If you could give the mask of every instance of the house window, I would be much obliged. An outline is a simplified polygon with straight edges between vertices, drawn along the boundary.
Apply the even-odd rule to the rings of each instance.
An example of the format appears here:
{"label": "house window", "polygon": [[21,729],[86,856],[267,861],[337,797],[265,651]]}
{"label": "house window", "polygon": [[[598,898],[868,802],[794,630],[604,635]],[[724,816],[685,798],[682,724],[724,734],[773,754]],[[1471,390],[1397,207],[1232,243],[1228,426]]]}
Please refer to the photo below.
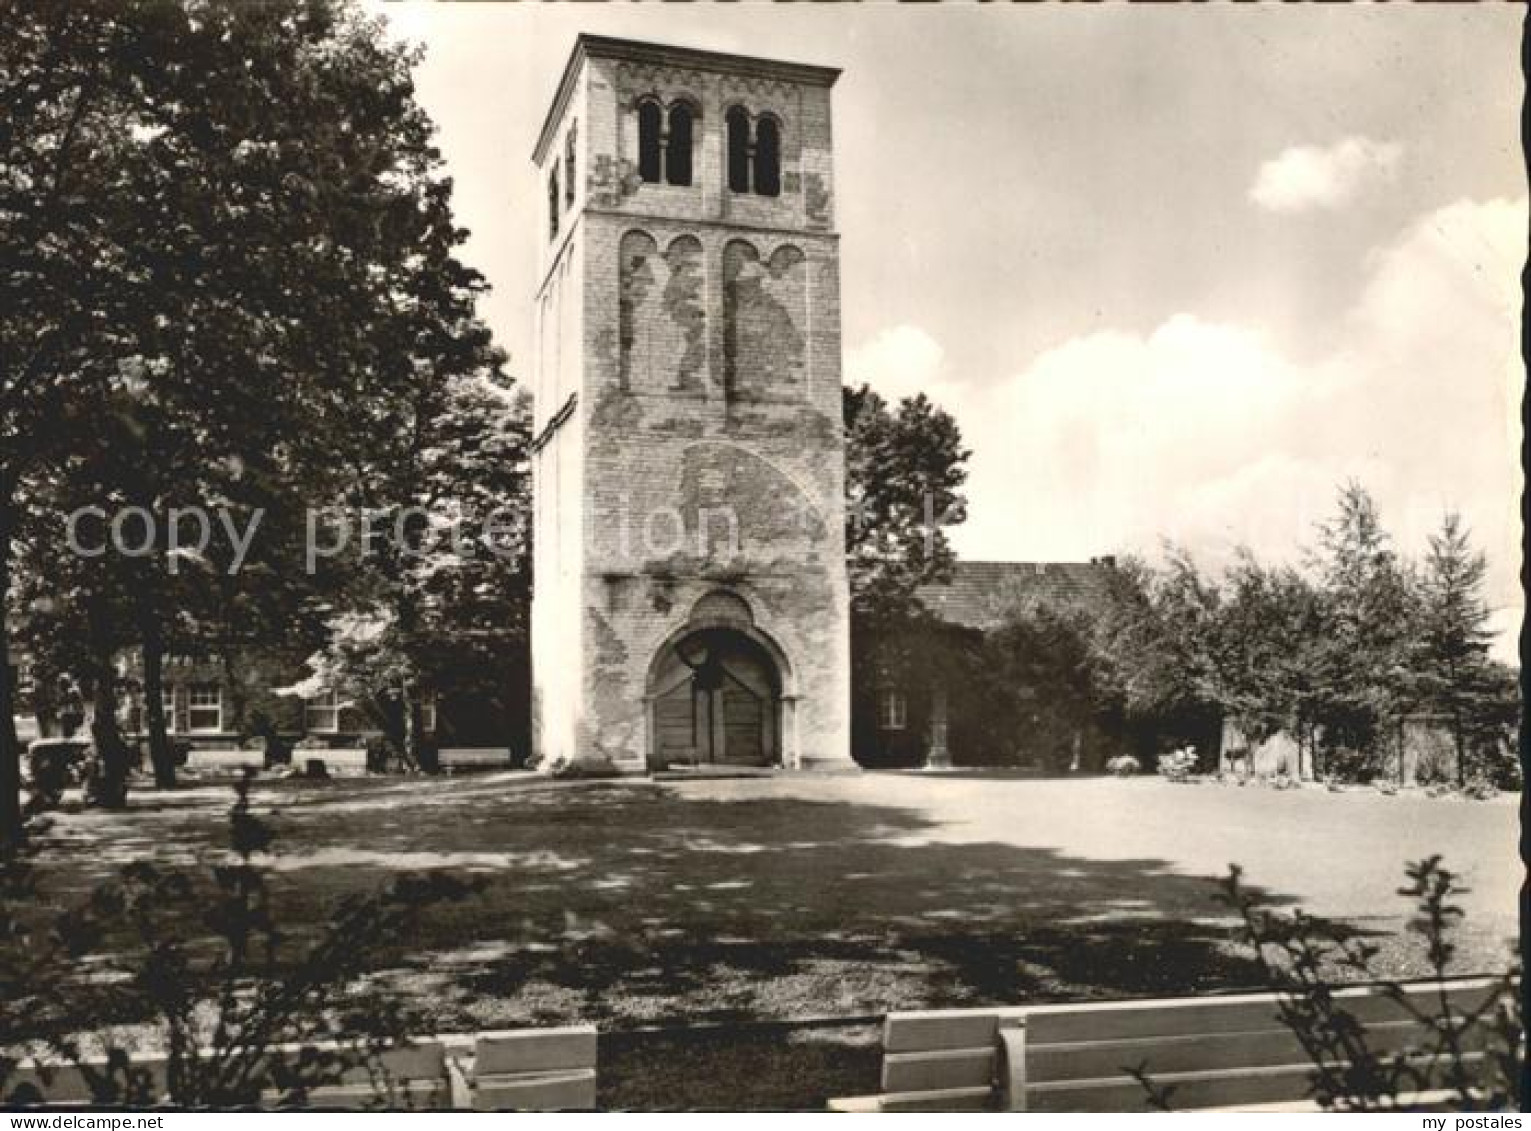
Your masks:
{"label": "house window", "polygon": [[[166,733],[176,733],[176,702],[175,685],[171,683],[162,683],[161,694],[162,711]],[[147,729],[147,719],[144,725]]]}
{"label": "house window", "polygon": [[221,687],[217,684],[192,684],[188,691],[188,730],[194,733],[214,733],[222,730],[222,696]]}
{"label": "house window", "polygon": [[645,100],[639,104],[637,112],[639,139],[639,154],[638,169],[641,180],[654,183],[661,181],[661,138],[663,113],[659,104],[652,100]]}
{"label": "house window", "polygon": [[560,207],[559,176],[558,166],[555,164],[551,172],[548,184],[549,222],[549,239],[555,238],[558,232]]}
{"label": "house window", "polygon": [[424,732],[432,733],[436,730],[437,722],[437,705],[434,697],[429,697],[421,704],[421,725]]}
{"label": "house window", "polygon": [[665,157],[667,183],[676,186],[689,186],[692,182],[693,114],[692,107],[682,101],[672,106],[669,112],[669,124]]}
{"label": "house window", "polygon": [[331,690],[305,703],[305,729],[310,732],[325,733],[336,733],[339,729],[340,713],[342,704],[337,692]]}
{"label": "house window", "polygon": [[576,177],[577,163],[576,158],[577,124],[571,124],[566,141],[564,167],[565,184],[564,199],[566,209],[572,210],[574,204],[576,189]]}
{"label": "house window", "polygon": [[750,189],[750,146],[749,142],[750,124],[748,112],[742,107],[734,105],[725,115],[728,152],[728,183],[730,191],[737,193],[747,193]]}
{"label": "house window", "polygon": [[890,688],[882,691],[879,696],[877,717],[879,729],[886,730],[904,730],[907,724],[907,703],[904,694],[900,690]]}

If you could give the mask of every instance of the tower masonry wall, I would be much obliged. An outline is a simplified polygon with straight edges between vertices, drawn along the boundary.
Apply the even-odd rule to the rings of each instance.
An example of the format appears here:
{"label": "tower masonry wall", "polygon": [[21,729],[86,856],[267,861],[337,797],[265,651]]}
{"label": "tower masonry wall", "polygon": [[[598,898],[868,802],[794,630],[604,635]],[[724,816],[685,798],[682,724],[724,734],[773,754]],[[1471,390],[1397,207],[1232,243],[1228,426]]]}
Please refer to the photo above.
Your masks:
{"label": "tower masonry wall", "polygon": [[[539,455],[539,531],[579,529],[580,547],[561,552],[554,597],[534,617],[534,668],[558,663],[562,671],[537,678],[537,688],[570,701],[556,708],[544,703],[544,742],[593,767],[641,772],[653,751],[651,681],[658,655],[689,628],[698,602],[720,591],[742,599],[752,623],[747,631],[772,655],[781,675],[780,759],[792,767],[850,767],[848,594],[844,558],[844,486],[838,244],[831,226],[829,88],[612,58],[586,58],[576,84],[579,200],[562,237],[576,259],[578,328],[555,336],[562,350],[578,349],[578,366],[540,353],[548,372],[574,373],[575,411]],[[636,103],[646,97],[670,104],[682,99],[697,109],[692,186],[645,183],[637,177]],[[781,195],[773,198],[726,190],[724,112],[733,105],[777,117],[783,127]],[[539,421],[551,421],[566,393],[539,380]],[[545,459],[549,448],[561,449],[555,466]],[[576,641],[559,652],[549,640]]]}

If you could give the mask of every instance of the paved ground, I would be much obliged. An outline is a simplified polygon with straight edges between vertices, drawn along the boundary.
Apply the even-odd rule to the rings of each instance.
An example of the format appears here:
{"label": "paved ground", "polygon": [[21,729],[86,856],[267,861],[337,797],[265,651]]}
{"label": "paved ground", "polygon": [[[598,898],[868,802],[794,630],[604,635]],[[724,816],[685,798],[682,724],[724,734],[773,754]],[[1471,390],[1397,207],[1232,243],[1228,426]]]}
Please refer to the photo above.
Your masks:
{"label": "paved ground", "polygon": [[[1509,799],[1491,802],[1167,783],[1157,779],[1038,780],[999,776],[934,777],[895,773],[764,780],[555,784],[517,775],[258,786],[255,798],[280,833],[273,862],[280,910],[287,922],[315,922],[342,892],[368,890],[393,870],[442,867],[483,873],[490,885],[476,903],[437,914],[419,939],[404,940],[381,972],[451,1028],[580,1017],[619,1027],[677,1019],[714,1021],[871,1013],[897,1006],[1163,993],[1251,983],[1257,974],[1233,944],[1210,881],[1235,860],[1274,897],[1376,934],[1389,970],[1413,972],[1418,952],[1403,940],[1404,903],[1395,894],[1405,861],[1438,852],[1470,882],[1463,967],[1499,967],[1514,931],[1516,809]],[[146,854],[180,863],[208,857],[220,840],[228,790],[204,786],[164,797],[142,791],[128,814],[69,813],[57,822],[48,883],[79,892],[114,866]]]}
{"label": "paved ground", "polygon": [[[1389,973],[1418,972],[1420,954],[1404,933],[1404,903],[1394,895],[1405,861],[1439,852],[1471,882],[1462,970],[1502,968],[1514,928],[1516,808],[1509,798],[1488,803],[1378,794],[1171,784],[1155,779],[1032,780],[1001,776],[885,774],[739,781],[552,783],[526,775],[261,784],[254,798],[279,833],[271,863],[277,918],[291,935],[320,922],[343,894],[373,890],[390,873],[436,867],[482,874],[489,886],[473,904],[443,908],[379,959],[374,978],[439,1032],[589,1019],[602,1024],[602,1107],[821,1109],[826,1098],[876,1090],[879,1030],[870,1023],[779,1027],[771,1019],[863,1016],[901,1007],[1180,993],[1258,984],[1258,972],[1235,944],[1210,882],[1235,860],[1277,900],[1343,920],[1373,935]],[[203,785],[164,796],[141,790],[127,814],[67,813],[57,818],[42,878],[63,906],[124,863],[145,858],[200,868],[220,858],[230,789]]]}

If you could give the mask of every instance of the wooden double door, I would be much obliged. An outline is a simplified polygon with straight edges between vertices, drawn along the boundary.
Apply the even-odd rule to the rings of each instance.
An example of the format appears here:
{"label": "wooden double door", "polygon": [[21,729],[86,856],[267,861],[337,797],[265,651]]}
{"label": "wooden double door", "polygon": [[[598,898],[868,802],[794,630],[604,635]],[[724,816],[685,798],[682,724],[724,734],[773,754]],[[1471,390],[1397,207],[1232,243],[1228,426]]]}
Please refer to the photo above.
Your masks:
{"label": "wooden double door", "polygon": [[763,649],[741,633],[727,629],[706,629],[681,640],[661,662],[653,700],[654,759],[658,766],[679,764],[765,766],[778,762],[780,690],[775,666]]}

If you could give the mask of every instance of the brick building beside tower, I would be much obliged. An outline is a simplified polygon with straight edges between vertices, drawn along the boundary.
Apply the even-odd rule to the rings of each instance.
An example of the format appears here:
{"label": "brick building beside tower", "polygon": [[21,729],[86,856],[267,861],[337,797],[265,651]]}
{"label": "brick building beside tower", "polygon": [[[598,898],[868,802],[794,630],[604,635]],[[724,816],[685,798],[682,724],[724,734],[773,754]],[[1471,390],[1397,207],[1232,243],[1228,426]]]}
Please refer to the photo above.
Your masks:
{"label": "brick building beside tower", "polygon": [[533,155],[543,187],[542,263],[536,309],[533,673],[534,748],[541,763],[637,772],[681,764],[850,768],[848,594],[844,555],[844,478],[837,236],[834,230],[830,109],[835,69],[581,35],[563,74]]}

